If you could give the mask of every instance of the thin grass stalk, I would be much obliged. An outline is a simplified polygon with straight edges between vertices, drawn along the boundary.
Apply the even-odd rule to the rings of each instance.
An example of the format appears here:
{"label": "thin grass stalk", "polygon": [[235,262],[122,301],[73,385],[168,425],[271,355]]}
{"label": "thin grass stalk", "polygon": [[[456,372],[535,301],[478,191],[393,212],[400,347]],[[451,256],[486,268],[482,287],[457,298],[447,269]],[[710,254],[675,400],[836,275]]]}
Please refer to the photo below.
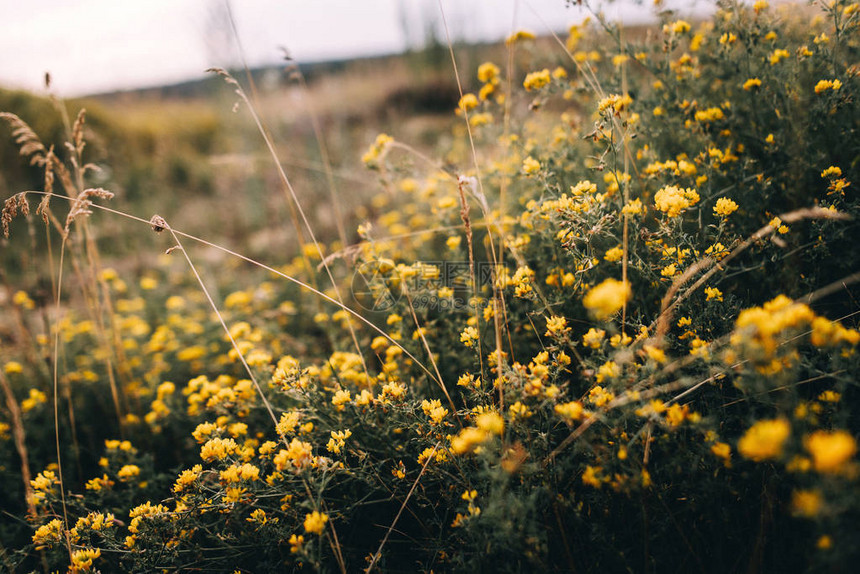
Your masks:
{"label": "thin grass stalk", "polygon": [[[247,362],[242,352],[229,329],[220,311],[212,298],[210,293],[178,236],[167,222],[159,216],[155,216],[152,220],[154,224],[156,223],[161,228],[168,230],[182,253],[188,265],[195,277],[206,298],[217,317],[223,329],[227,335],[240,360],[262,401],[274,424],[277,425],[278,420],[270,403],[258,382],[256,377]],[[281,437],[284,442],[286,443],[286,439]]]}
{"label": "thin grass stalk", "polygon": [[[325,257],[295,191],[286,174],[278,158],[273,141],[251,101],[236,81],[223,70],[213,69],[217,73],[221,74],[236,86],[236,93],[245,103],[268,149],[275,164],[281,181],[288,193],[288,200],[291,199],[298,212],[328,276],[337,300],[342,304],[343,299],[330,268],[325,262]],[[366,376],[370,381],[370,376],[363,353],[353,326],[349,322],[348,327],[352,340],[362,364]],[[301,229],[296,222],[296,230],[304,253],[304,244],[301,233]]]}
{"label": "thin grass stalk", "polygon": [[445,385],[434,356],[424,335],[422,327],[415,311],[412,298],[405,282],[402,282],[402,288],[404,289],[409,305],[410,312],[416,327],[417,332],[436,374],[439,385],[452,408],[452,412],[462,427],[462,423],[457,413],[457,408]]}
{"label": "thin grass stalk", "polygon": [[335,215],[335,220],[338,233],[342,245],[346,245],[348,241],[344,224],[344,218],[337,195],[335,180],[329,153],[322,131],[319,119],[313,106],[308,102],[309,98],[309,91],[306,80],[299,67],[297,65],[294,72],[298,79],[302,95],[307,104],[306,109],[308,113],[319,149],[320,157],[323,163],[328,189]]}
{"label": "thin grass stalk", "polygon": [[3,370],[0,370],[0,386],[4,392],[7,408],[9,411],[12,425],[15,446],[19,456],[21,464],[21,472],[26,502],[29,516],[34,517],[37,515],[33,494],[33,489],[30,482],[31,478],[28,453],[26,442],[26,435],[23,423],[21,410]]}
{"label": "thin grass stalk", "polygon": [[381,556],[382,551],[408,502],[417,487],[427,468],[434,456],[441,443],[437,442],[430,454],[425,461],[423,466],[410,489],[392,523],[387,530],[380,545],[367,568],[364,572],[368,574],[372,571]]}
{"label": "thin grass stalk", "polygon": [[[224,75],[235,83],[237,95],[244,101],[270,153],[284,187],[289,193],[288,204],[290,197],[298,212],[329,278],[337,300],[342,303],[343,298],[329,266],[325,262],[325,257],[296,193],[279,159],[271,136],[252,102],[238,83],[222,70],[217,72]],[[232,29],[241,53],[245,70],[248,75],[251,89],[256,90],[241,48],[241,39],[238,33],[229,0],[225,0]],[[371,379],[364,356],[352,323],[348,323],[347,326],[352,340],[362,364],[367,380]],[[301,244],[303,254],[305,258],[302,236],[298,223],[293,221]],[[254,98],[257,93],[253,92]]]}
{"label": "thin grass stalk", "polygon": [[[462,108],[465,126],[467,131],[477,186],[478,199],[485,218],[490,224],[487,229],[489,244],[489,251],[492,255],[494,268],[498,269],[500,258],[496,258],[492,228],[492,218],[484,191],[481,171],[469,118],[468,110]],[[461,100],[464,93],[443,4],[442,0],[438,0],[439,8],[446,37],[446,41]],[[499,310],[494,308],[495,313],[494,327],[496,344],[496,367],[499,381],[501,377],[503,357],[501,349],[502,337],[501,333],[502,323],[498,315]],[[497,300],[501,299],[504,309],[504,296],[494,280],[492,286],[494,294],[494,307]],[[503,224],[499,224],[498,227],[500,235],[499,246],[500,253],[504,249],[505,241]],[[504,390],[500,383],[499,388],[499,402],[500,408],[504,408]],[[480,318],[476,305],[476,328],[478,332],[478,340],[481,340]],[[483,366],[483,354],[479,343],[479,357]],[[514,360],[513,347],[511,343],[511,359]],[[474,258],[470,250],[470,259]],[[473,272],[473,285],[475,280]],[[507,327],[507,321],[503,324]]]}
{"label": "thin grass stalk", "polygon": [[[475,264],[472,227],[469,204],[463,188],[467,184],[464,178],[458,182],[458,188],[460,203],[460,217],[463,222],[466,236],[469,260],[470,277],[475,310],[475,323],[479,329],[480,321],[480,314],[478,306],[478,302],[479,294],[475,270]],[[480,372],[484,373],[482,343],[479,331],[479,336],[477,340],[477,348]]]}
{"label": "thin grass stalk", "polygon": [[58,475],[64,526],[63,530],[70,563],[72,555],[71,542],[69,531],[68,513],[65,492],[65,486],[62,467],[62,458],[60,444],[59,419],[59,356],[61,303],[64,259],[67,236],[63,235],[60,252],[58,272],[55,311],[53,362],[53,399],[55,442],[57,459]]}

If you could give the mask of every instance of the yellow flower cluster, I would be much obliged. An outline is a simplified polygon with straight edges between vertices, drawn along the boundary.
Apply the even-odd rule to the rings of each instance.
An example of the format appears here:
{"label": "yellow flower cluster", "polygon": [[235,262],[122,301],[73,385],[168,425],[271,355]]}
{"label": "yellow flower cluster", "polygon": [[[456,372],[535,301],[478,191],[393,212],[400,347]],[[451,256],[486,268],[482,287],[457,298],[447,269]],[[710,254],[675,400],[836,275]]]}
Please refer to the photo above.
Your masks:
{"label": "yellow flower cluster", "polygon": [[571,330],[567,326],[567,322],[566,318],[559,316],[552,316],[546,319],[547,327],[547,331],[545,332],[545,336],[562,336]]}
{"label": "yellow flower cluster", "polygon": [[51,546],[61,541],[63,529],[63,522],[59,519],[54,519],[37,528],[31,539],[38,549]]}
{"label": "yellow flower cluster", "polygon": [[220,472],[220,480],[225,483],[234,483],[242,481],[255,481],[259,479],[260,473],[259,467],[249,463],[244,463],[240,465],[233,464]]}
{"label": "yellow flower cluster", "polygon": [[129,516],[130,521],[128,529],[133,535],[126,538],[126,546],[130,548],[134,546],[136,537],[145,518],[149,518],[167,513],[167,508],[161,504],[152,505],[152,503],[148,501],[130,510]]}
{"label": "yellow flower cluster", "polygon": [[101,556],[101,550],[98,548],[84,548],[82,549],[76,550],[72,553],[71,560],[70,572],[75,574],[81,572],[90,572],[92,569],[93,561]]}
{"label": "yellow flower cluster", "polygon": [[202,471],[202,466],[198,464],[189,469],[183,470],[179,475],[175,482],[173,489],[173,493],[179,493],[183,491],[196,481]]}
{"label": "yellow flower cluster", "polygon": [[516,297],[525,297],[533,292],[532,284],[534,277],[534,271],[527,266],[521,266],[516,271],[514,275],[507,284],[514,286]]}
{"label": "yellow flower cluster", "polygon": [[664,162],[655,161],[648,164],[644,171],[648,175],[654,175],[660,173],[666,173],[678,176],[684,175],[691,176],[697,174],[697,169],[694,163],[689,161],[682,156],[677,160],[668,160]]}
{"label": "yellow flower cluster", "polygon": [[498,66],[491,62],[484,62],[479,67],[477,73],[478,80],[483,83],[489,83],[493,84],[499,82],[499,78],[500,70]]}
{"label": "yellow flower cluster", "polygon": [[124,465],[117,473],[118,478],[122,481],[126,482],[134,478],[138,477],[140,473],[140,468],[136,465],[130,464],[128,465]]}
{"label": "yellow flower cluster", "polygon": [[819,317],[804,303],[795,303],[783,294],[761,306],[743,310],[736,319],[736,330],[732,337],[732,344],[737,345],[746,340],[763,349],[769,357],[775,352],[780,341],[776,338],[787,330],[805,328],[811,325],[810,341],[817,346],[830,346],[842,344],[857,345],[860,340],[860,332],[846,328],[837,322],[832,322],[823,317]]}
{"label": "yellow flower cluster", "polygon": [[14,361],[8,361],[4,366],[4,370],[6,374],[17,374],[23,372],[23,367],[20,362]]}
{"label": "yellow flower cluster", "polygon": [[837,79],[832,80],[820,80],[813,89],[816,94],[820,94],[828,90],[837,91],[841,89],[842,85],[841,81]]}
{"label": "yellow flower cluster", "polygon": [[775,49],[769,56],[768,60],[771,65],[776,65],[782,60],[789,57],[790,55],[788,51],[784,49]]}
{"label": "yellow flower cluster", "polygon": [[604,330],[592,327],[582,338],[582,341],[585,346],[594,349],[600,348],[604,340],[606,333]]}
{"label": "yellow flower cluster", "polygon": [[528,91],[538,90],[549,84],[551,80],[551,75],[549,70],[545,68],[545,69],[529,73],[526,77],[523,83],[524,88]]}
{"label": "yellow flower cluster", "polygon": [[857,443],[853,436],[845,430],[831,431],[818,430],[804,439],[805,446],[812,456],[815,471],[826,474],[838,474],[844,472],[848,467],[849,462],[857,452]]}
{"label": "yellow flower cluster", "polygon": [[609,278],[593,288],[587,293],[583,299],[583,304],[592,314],[596,319],[606,319],[622,308],[631,295],[631,291],[629,283]]}
{"label": "yellow flower cluster", "polygon": [[783,445],[789,436],[791,430],[788,421],[784,419],[775,419],[771,420],[760,420],[747,430],[738,442],[738,450],[741,455],[756,462],[778,458],[782,453]]}
{"label": "yellow flower cluster", "polygon": [[717,107],[711,107],[704,110],[697,110],[694,115],[696,121],[703,123],[709,123],[724,119],[725,116],[721,108]]}
{"label": "yellow flower cluster", "polygon": [[611,262],[615,262],[620,261],[623,257],[624,252],[622,246],[616,246],[606,251],[604,255],[604,260]]}
{"label": "yellow flower cluster", "polygon": [[201,448],[201,458],[206,461],[222,460],[231,455],[235,454],[239,449],[239,445],[231,438],[224,439],[220,438],[213,438],[206,442]]}
{"label": "yellow flower cluster", "polygon": [[346,404],[348,404],[352,399],[350,391],[345,389],[340,389],[335,392],[331,402],[340,412],[344,409]]}
{"label": "yellow flower cluster", "polygon": [[290,443],[287,449],[280,449],[273,459],[273,461],[278,471],[283,471],[290,465],[295,469],[300,470],[307,467],[312,462],[312,448],[311,444],[300,440],[297,438],[293,438]]}
{"label": "yellow flower cluster", "polygon": [[663,34],[670,34],[668,33],[679,35],[684,34],[690,31],[691,27],[687,21],[682,20],[679,20],[663,25]]}
{"label": "yellow flower cluster", "polygon": [[731,214],[735,212],[739,207],[737,203],[732,200],[728,198],[719,198],[716,203],[713,209],[714,213],[718,216],[722,217],[726,217]]}
{"label": "yellow flower cluster", "polygon": [[554,410],[555,413],[567,421],[574,421],[579,420],[585,416],[586,412],[582,405],[579,401],[569,401],[571,402],[562,403],[555,405]]}
{"label": "yellow flower cluster", "polygon": [[328,451],[336,454],[340,454],[342,449],[345,445],[345,440],[352,436],[352,432],[348,429],[341,431],[331,431],[331,437],[326,446]]}
{"label": "yellow flower cluster", "polygon": [[391,137],[383,133],[378,135],[376,139],[365,154],[361,157],[363,162],[370,167],[376,166],[378,162],[384,155],[388,148],[390,143],[394,141]]}
{"label": "yellow flower cluster", "polygon": [[505,39],[506,45],[510,45],[526,40],[531,40],[535,38],[534,33],[524,30],[518,30]]}
{"label": "yellow flower cluster", "polygon": [[706,296],[706,301],[710,301],[712,300],[719,301],[723,301],[723,294],[719,288],[713,287],[706,287],[704,291]]}
{"label": "yellow flower cluster", "polygon": [[654,199],[656,208],[665,213],[670,217],[677,217],[683,210],[693,206],[701,199],[695,190],[689,188],[685,189],[675,186],[665,186],[656,192]]}
{"label": "yellow flower cluster", "polygon": [[632,97],[627,94],[624,95],[612,94],[599,101],[598,106],[598,113],[602,114],[608,112],[614,115],[616,115],[627,109],[633,102]]}
{"label": "yellow flower cluster", "polygon": [[755,89],[760,88],[762,84],[761,80],[758,78],[751,78],[746,80],[742,86],[745,91],[751,91]]}
{"label": "yellow flower cluster", "polygon": [[530,156],[523,161],[522,170],[526,175],[533,175],[541,170],[541,165],[539,161]]}
{"label": "yellow flower cluster", "polygon": [[468,93],[463,95],[460,99],[458,103],[458,108],[459,110],[468,112],[476,108],[479,104],[478,98],[472,93]]}
{"label": "yellow flower cluster", "polygon": [[304,521],[304,531],[310,534],[322,534],[322,533],[329,518],[327,514],[314,511],[311,513],[306,514]]}
{"label": "yellow flower cluster", "polygon": [[450,449],[453,454],[458,455],[466,454],[475,450],[480,445],[491,437],[486,431],[476,427],[466,427],[455,436],[450,439]]}

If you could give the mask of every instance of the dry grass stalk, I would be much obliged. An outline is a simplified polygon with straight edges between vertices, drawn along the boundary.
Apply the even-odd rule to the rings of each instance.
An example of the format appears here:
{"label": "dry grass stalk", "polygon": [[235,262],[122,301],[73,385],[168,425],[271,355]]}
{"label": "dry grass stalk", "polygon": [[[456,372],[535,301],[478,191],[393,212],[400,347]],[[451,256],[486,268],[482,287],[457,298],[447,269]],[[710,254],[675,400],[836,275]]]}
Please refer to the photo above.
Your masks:
{"label": "dry grass stalk", "polygon": [[81,108],[72,127],[72,148],[78,157],[80,157],[86,144],[83,136],[83,132],[86,116],[86,109]]}
{"label": "dry grass stalk", "polygon": [[381,552],[407,504],[426,470],[440,446],[438,442],[433,448],[430,454],[426,459],[419,473],[410,489],[392,523],[389,527],[370,563],[364,573],[369,574],[373,569],[381,556]]}
{"label": "dry grass stalk", "polygon": [[74,201],[67,217],[64,229],[64,233],[67,237],[72,222],[81,217],[86,217],[92,214],[91,208],[93,204],[91,198],[110,199],[115,196],[112,192],[99,188],[87,189],[80,193]]}
{"label": "dry grass stalk", "polygon": [[[460,202],[460,216],[464,226],[467,242],[472,293],[476,301],[479,295],[475,269],[472,224],[470,216],[470,208],[464,188],[470,185],[470,179],[461,175],[458,179],[458,190]],[[479,335],[477,340],[478,350],[478,355],[480,363],[480,371],[483,372],[483,352],[481,344],[480,329],[480,314],[477,303],[475,306],[475,326],[479,331]]]}
{"label": "dry grass stalk", "polygon": [[28,452],[26,444],[26,436],[22,420],[21,411],[6,377],[4,372],[0,369],[0,386],[2,386],[6,401],[6,405],[9,411],[12,425],[15,446],[21,461],[21,471],[28,511],[31,516],[36,516],[36,510],[34,502],[32,486],[30,482],[31,476],[29,466]]}
{"label": "dry grass stalk", "polygon": [[[687,271],[694,270],[690,273],[685,273],[677,282],[677,288],[674,284],[663,301],[662,310],[655,323],[659,328],[668,329],[667,325],[673,311],[711,278],[717,272],[725,269],[725,265],[756,242],[767,237],[775,232],[775,228],[769,224],[763,227],[739,244],[724,258],[718,262],[708,257],[701,259]],[[778,216],[784,223],[793,223],[807,219],[822,219],[845,220],[852,219],[849,215],[840,212],[818,207],[803,208]],[[667,303],[682,284],[695,273],[710,267],[710,269],[687,290],[669,304]]]}
{"label": "dry grass stalk", "polygon": [[25,216],[29,215],[30,211],[28,202],[26,198],[26,191],[15,195],[9,198],[4,202],[4,206],[0,215],[0,224],[2,224],[2,230],[5,237],[9,238],[9,226],[12,220],[20,213]]}
{"label": "dry grass stalk", "polygon": [[39,138],[29,125],[16,115],[8,112],[0,112],[0,118],[7,121],[12,129],[12,134],[19,149],[19,155],[30,158],[30,165],[42,165],[45,160],[45,156],[46,148]]}

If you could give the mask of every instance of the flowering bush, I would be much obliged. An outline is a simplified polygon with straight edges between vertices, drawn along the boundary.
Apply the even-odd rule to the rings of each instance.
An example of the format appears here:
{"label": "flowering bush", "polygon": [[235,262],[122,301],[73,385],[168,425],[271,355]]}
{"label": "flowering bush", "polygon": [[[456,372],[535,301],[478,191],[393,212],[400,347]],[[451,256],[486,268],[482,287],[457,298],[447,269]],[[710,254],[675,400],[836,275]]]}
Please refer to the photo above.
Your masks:
{"label": "flowering bush", "polygon": [[[411,162],[414,149],[383,133],[362,158],[385,191],[370,201],[378,215],[360,227],[355,246],[304,244],[296,258],[261,275],[223,272],[219,299],[198,283],[191,238],[152,218],[171,252],[133,281],[99,265],[89,215],[109,193],[84,187],[82,116],[74,123],[70,161],[62,161],[16,116],[5,114],[24,155],[44,170],[46,193],[58,182],[71,206],[64,224],[55,214],[62,197],[45,195],[38,209],[72,261],[82,298],[40,309],[24,290],[4,300],[21,341],[0,375],[9,408],[0,424],[6,507],[21,520],[1,526],[8,563],[28,568],[151,571],[159,569],[401,571],[782,571],[847,570],[858,557],[857,389],[859,333],[856,329],[857,229],[858,4],[829,1],[811,22],[779,14],[761,0],[750,7],[723,3],[712,20],[695,26],[666,13],[660,36],[638,45],[604,20],[572,27],[562,46],[540,51],[532,33],[516,33],[505,43],[512,63],[486,62],[477,68],[475,91],[459,99],[443,167]],[[16,194],[5,203],[3,227],[28,210],[30,194]],[[230,272],[256,263],[240,257],[222,265]]]}

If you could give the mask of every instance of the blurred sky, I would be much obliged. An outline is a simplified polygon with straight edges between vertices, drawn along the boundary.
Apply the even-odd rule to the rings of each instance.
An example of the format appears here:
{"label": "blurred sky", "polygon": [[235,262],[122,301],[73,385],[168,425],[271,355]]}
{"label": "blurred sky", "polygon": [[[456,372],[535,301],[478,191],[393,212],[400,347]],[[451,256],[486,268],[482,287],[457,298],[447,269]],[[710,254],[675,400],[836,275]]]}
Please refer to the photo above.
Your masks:
{"label": "blurred sky", "polygon": [[[231,31],[224,0],[40,0],[33,2],[0,0],[0,86],[29,89],[37,92],[43,89],[45,72],[51,72],[54,92],[63,97],[158,85],[202,76],[206,68],[216,66],[226,67],[240,63],[237,46]],[[278,62],[282,55],[279,46],[286,46],[296,60],[307,61],[399,52],[410,46],[422,46],[434,21],[441,25],[439,0],[231,0],[232,11],[246,59],[251,66]],[[450,32],[454,40],[495,40],[506,36],[515,28],[547,33],[547,25],[558,31],[583,20],[585,13],[561,0],[442,0]],[[649,18],[651,0],[640,5],[623,0],[606,6],[606,14],[631,24]],[[694,2],[676,2],[688,15]]]}

